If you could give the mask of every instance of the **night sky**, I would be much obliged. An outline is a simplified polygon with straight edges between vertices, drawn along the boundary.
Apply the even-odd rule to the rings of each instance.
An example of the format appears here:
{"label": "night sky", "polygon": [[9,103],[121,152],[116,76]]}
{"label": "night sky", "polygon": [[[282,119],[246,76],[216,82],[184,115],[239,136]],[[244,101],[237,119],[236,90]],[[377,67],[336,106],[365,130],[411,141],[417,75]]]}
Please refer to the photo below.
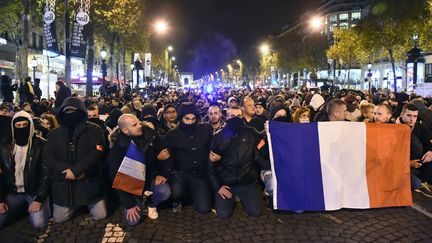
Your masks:
{"label": "night sky", "polygon": [[269,0],[265,1],[251,0],[149,0],[148,11],[150,20],[162,18],[169,22],[171,30],[165,37],[152,41],[158,44],[167,45],[172,44],[175,48],[175,55],[181,71],[193,71],[196,77],[212,71],[216,71],[222,67],[225,67],[228,61],[234,58],[241,58],[246,65],[253,63],[253,56],[257,51],[259,45],[268,36],[279,31],[285,25],[296,21],[301,14],[308,10],[312,10],[321,0]]}

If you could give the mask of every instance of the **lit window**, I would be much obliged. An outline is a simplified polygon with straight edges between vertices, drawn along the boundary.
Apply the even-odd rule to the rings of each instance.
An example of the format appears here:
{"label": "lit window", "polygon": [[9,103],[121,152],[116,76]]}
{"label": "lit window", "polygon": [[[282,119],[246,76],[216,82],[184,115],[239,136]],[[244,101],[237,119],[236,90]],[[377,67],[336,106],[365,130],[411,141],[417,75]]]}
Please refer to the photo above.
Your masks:
{"label": "lit window", "polygon": [[339,27],[343,29],[349,28],[347,27],[349,26],[347,22],[341,22],[340,24],[339,22]]}
{"label": "lit window", "polygon": [[355,27],[357,25],[355,24],[351,24],[351,27]]}
{"label": "lit window", "polygon": [[360,20],[361,18],[361,12],[352,12],[351,15],[351,20]]}
{"label": "lit window", "polygon": [[341,13],[343,14],[339,14],[339,20],[348,20],[348,13]]}
{"label": "lit window", "polygon": [[331,16],[330,17],[330,22],[337,22],[337,15],[333,15]]}

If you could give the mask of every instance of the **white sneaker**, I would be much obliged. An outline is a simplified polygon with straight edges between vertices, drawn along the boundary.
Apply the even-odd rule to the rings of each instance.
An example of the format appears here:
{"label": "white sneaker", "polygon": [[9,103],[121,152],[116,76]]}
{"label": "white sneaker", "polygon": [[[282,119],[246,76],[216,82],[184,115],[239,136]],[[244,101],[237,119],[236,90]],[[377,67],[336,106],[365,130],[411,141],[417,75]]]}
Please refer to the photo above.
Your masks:
{"label": "white sneaker", "polygon": [[153,219],[157,219],[159,215],[158,216],[157,208],[155,207],[148,207],[148,216],[149,218],[155,220]]}

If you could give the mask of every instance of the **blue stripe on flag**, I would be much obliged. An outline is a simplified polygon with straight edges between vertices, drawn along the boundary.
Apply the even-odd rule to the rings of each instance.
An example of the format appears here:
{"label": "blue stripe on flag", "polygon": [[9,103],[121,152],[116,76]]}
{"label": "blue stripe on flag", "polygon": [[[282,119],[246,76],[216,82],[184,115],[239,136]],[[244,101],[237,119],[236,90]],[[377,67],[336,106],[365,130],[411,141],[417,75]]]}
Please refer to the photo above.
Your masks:
{"label": "blue stripe on flag", "polygon": [[273,156],[274,166],[277,182],[277,209],[284,210],[324,210],[325,208],[323,187],[321,170],[319,145],[318,128],[317,123],[301,124],[296,124],[277,122],[269,122],[269,130],[271,137],[271,144]]}
{"label": "blue stripe on flag", "polygon": [[131,159],[142,163],[145,164],[145,158],[144,154],[140,151],[136,145],[131,141],[129,145],[128,149],[125,155],[125,157],[127,157]]}

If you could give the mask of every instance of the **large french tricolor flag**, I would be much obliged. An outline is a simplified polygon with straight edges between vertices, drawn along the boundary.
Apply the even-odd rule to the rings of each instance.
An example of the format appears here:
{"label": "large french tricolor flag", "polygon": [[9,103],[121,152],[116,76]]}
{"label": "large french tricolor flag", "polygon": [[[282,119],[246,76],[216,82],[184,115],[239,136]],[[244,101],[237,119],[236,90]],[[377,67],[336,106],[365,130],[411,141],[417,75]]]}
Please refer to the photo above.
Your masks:
{"label": "large french tricolor flag", "polygon": [[267,132],[270,148],[270,153],[273,175],[274,192],[273,198],[274,208],[281,210],[335,210],[343,208],[361,209],[400,206],[410,206],[412,202],[410,186],[410,167],[409,162],[410,140],[410,130],[407,125],[377,124],[350,122],[327,122],[300,124],[273,122],[269,122]]}
{"label": "large french tricolor flag", "polygon": [[115,177],[112,187],[116,189],[120,190],[136,195],[142,195],[145,182],[145,175],[146,171],[145,162],[145,157],[143,153],[139,150],[135,143],[131,141],[129,145],[128,149],[123,160]]}

